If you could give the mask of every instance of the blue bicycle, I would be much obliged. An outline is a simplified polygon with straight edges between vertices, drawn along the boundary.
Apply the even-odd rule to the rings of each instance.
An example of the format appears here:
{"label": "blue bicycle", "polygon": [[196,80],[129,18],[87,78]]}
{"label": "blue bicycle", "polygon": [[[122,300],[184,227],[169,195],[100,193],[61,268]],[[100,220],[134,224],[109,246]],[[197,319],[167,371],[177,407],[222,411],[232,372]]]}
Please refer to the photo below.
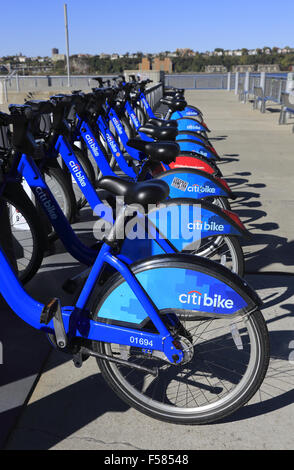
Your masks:
{"label": "blue bicycle", "polygon": [[[70,96],[54,98],[55,106],[48,102],[35,102],[30,105],[15,105],[10,108],[13,114],[10,116],[2,114],[1,119],[14,124],[16,132],[14,139],[15,150],[7,155],[6,163],[7,169],[3,183],[6,188],[11,184],[20,186],[20,182],[24,178],[40,206],[68,251],[79,261],[88,266],[92,265],[96,258],[99,245],[92,248],[84,245],[75,234],[43,178],[36,162],[42,167],[42,159],[55,158],[60,153],[72,176],[89,202],[94,211],[100,205],[102,217],[112,224],[114,215],[109,216],[109,207],[103,205],[96,191],[92,186],[71,147],[60,129],[51,132],[47,148],[46,143],[36,148],[36,143],[31,132],[31,122],[37,117],[53,109],[54,125],[59,129],[60,123],[54,113],[60,114],[63,122],[63,114],[62,110]],[[191,200],[181,199],[167,200],[164,206],[160,206],[148,213],[149,220],[155,227],[159,227],[162,237],[158,239],[148,239],[132,250],[129,243],[123,243],[122,251],[129,263],[144,256],[163,252],[172,253],[188,249],[192,253],[212,258],[226,265],[239,274],[243,274],[243,254],[236,236],[246,232],[241,223],[232,219],[230,215],[220,210],[208,203],[201,202],[196,211]],[[39,268],[44,250],[42,239],[42,228],[37,215],[28,218],[31,231],[33,252],[38,255],[38,262],[28,264],[26,281],[31,278]],[[33,206],[27,196],[19,207],[19,214],[24,214],[27,205]],[[177,233],[173,234],[168,220],[170,216],[177,221]],[[182,238],[181,225],[186,229],[186,237]],[[36,221],[33,231],[31,223]],[[16,197],[12,196],[10,202],[14,201]],[[48,155],[46,149],[51,149]]]}
{"label": "blue bicycle", "polygon": [[[265,322],[259,310],[260,301],[250,287],[235,274],[211,261],[182,254],[156,256],[128,265],[120,258],[120,242],[116,236],[125,226],[125,212],[130,203],[158,204],[168,197],[168,186],[161,182],[142,182],[130,186],[107,177],[101,179],[100,184],[110,192],[124,196],[126,204],[122,208],[112,229],[105,239],[94,264],[75,305],[62,306],[56,297],[45,305],[35,300],[25,292],[0,247],[0,292],[15,313],[31,326],[50,335],[56,348],[70,354],[76,366],[80,367],[89,355],[96,357],[102,375],[118,396],[131,406],[154,418],[178,424],[202,424],[217,421],[237,410],[253,396],[261,384],[267,369],[269,357],[268,337]],[[101,276],[106,265],[117,271],[101,283]]]}

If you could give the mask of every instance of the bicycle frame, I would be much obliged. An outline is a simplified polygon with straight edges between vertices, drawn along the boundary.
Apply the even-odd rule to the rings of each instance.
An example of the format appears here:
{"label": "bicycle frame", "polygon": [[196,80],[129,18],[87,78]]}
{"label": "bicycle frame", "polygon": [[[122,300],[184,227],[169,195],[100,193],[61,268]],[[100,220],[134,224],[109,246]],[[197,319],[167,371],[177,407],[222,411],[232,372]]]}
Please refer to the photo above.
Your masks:
{"label": "bicycle frame", "polygon": [[[199,199],[212,196],[223,197],[234,197],[225,181],[213,176],[213,172],[205,173],[207,172],[192,168],[185,170],[185,167],[175,170],[171,170],[168,164],[161,163],[163,172],[155,177],[165,180],[170,188],[170,198],[176,198],[183,197],[183,192],[185,192],[184,196],[194,199]],[[79,119],[79,123],[75,133],[77,137],[81,136],[87,145],[95,159],[97,164],[103,175],[116,176],[106,160],[93,132],[85,121]],[[133,176],[135,173],[127,164],[124,157],[120,151],[112,133],[110,133],[111,142],[113,146],[112,151],[114,158],[119,160],[118,164],[122,170],[128,176],[138,180],[138,175]],[[106,130],[107,126],[103,118],[100,115],[96,122],[100,131],[104,133],[105,138],[108,142]],[[116,116],[117,125],[122,125],[117,115]],[[179,178],[176,174],[177,170],[179,173]],[[119,151],[114,152],[114,148]],[[121,164],[124,160],[124,165]],[[131,106],[127,103],[131,109]]]}
{"label": "bicycle frame", "polygon": [[[97,250],[92,249],[83,244],[76,235],[46,183],[43,178],[39,169],[34,162],[33,159],[25,154],[23,154],[20,159],[17,169],[17,174],[24,178],[30,187],[36,199],[46,214],[65,247],[72,256],[82,263],[87,265],[91,265],[97,257]],[[109,222],[113,222],[111,218]]]}
{"label": "bicycle frame", "polygon": [[[165,118],[165,119],[169,118],[170,119],[178,119],[185,116],[190,117],[195,117],[200,115],[200,113],[194,109],[190,108],[188,104],[184,111],[177,111],[173,113],[169,116],[168,112]],[[153,112],[152,108],[151,108],[147,99],[143,91],[141,90],[139,98],[145,109],[150,119],[151,118],[156,118],[155,114]]]}
{"label": "bicycle frame", "polygon": [[[199,138],[199,142],[196,141],[198,137],[194,138],[195,142],[190,142],[186,139],[185,141],[178,136],[177,135],[176,139],[181,151],[186,151],[195,152],[196,155],[205,156],[206,158],[215,160],[219,157],[212,152],[203,144]],[[134,110],[128,100],[125,105],[125,109],[129,116],[136,130],[145,141],[154,141],[150,137],[139,131],[141,124],[138,119]],[[190,128],[195,132],[201,130],[199,126],[193,122],[188,122],[186,127],[181,122],[179,125],[179,130],[189,132]],[[143,92],[142,94],[146,102],[147,102],[146,97],[145,99]],[[149,117],[155,117],[154,115],[152,116]]]}
{"label": "bicycle frame", "polygon": [[[62,317],[65,330],[69,338],[78,337],[93,340],[127,345],[142,344],[153,350],[163,351],[171,362],[175,362],[172,357],[177,352],[179,363],[183,356],[182,351],[177,349],[173,343],[173,338],[160,318],[156,308],[136,278],[126,265],[111,253],[110,245],[103,244],[77,302],[75,306],[67,306],[62,308]],[[120,326],[96,322],[86,316],[85,306],[97,281],[105,263],[116,269],[124,278],[156,327],[159,334],[150,333]],[[33,327],[47,333],[54,333],[53,319],[45,326],[40,323],[40,317],[45,305],[38,302],[28,295],[15,275],[5,255],[0,246],[0,290],[7,303],[18,316]]]}
{"label": "bicycle frame", "polygon": [[[196,132],[206,132],[207,130],[201,123],[192,118],[197,116],[194,111],[187,106],[186,108],[187,112],[176,112],[180,114],[176,114],[168,111],[165,117],[166,120],[171,119],[176,119],[178,123],[178,127],[179,131],[187,130],[188,131],[190,130]],[[141,90],[140,96],[140,100],[144,107],[149,117],[152,118],[156,117],[153,112],[143,92]]]}

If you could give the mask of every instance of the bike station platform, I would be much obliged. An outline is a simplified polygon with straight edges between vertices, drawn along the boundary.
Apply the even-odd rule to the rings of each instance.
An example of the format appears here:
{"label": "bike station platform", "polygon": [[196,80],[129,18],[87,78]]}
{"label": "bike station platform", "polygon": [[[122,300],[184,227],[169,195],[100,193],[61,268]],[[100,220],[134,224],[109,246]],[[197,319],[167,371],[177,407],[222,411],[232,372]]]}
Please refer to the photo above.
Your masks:
{"label": "bike station platform", "polygon": [[[8,338],[12,323],[18,323],[19,339],[9,351],[9,366],[0,365],[3,385],[0,389],[0,414],[5,418],[9,412],[9,419],[0,419],[3,438],[9,436],[4,448],[11,449],[103,449],[107,450],[158,449],[170,449],[176,444],[176,449],[289,449],[293,447],[292,430],[294,415],[294,359],[289,358],[294,347],[293,309],[294,301],[293,279],[294,273],[294,223],[292,215],[294,206],[293,175],[293,138],[287,126],[277,126],[275,112],[263,114],[254,111],[250,105],[240,103],[231,91],[186,91],[185,97],[190,104],[200,107],[209,120],[208,125],[214,131],[209,136],[222,158],[220,168],[237,198],[231,205],[253,235],[249,241],[243,241],[246,279],[260,295],[266,305],[263,311],[270,332],[271,350],[271,361],[265,381],[253,399],[236,413],[222,422],[203,426],[181,426],[157,421],[143,415],[121,402],[108,387],[97,371],[96,361],[91,357],[80,369],[76,369],[66,355],[49,350],[46,340],[13,315],[7,316],[8,309],[0,307],[5,319],[2,329],[4,338]],[[58,296],[65,302],[69,297],[59,289],[62,282],[79,270],[79,265],[70,255],[63,253],[61,244],[57,241],[54,252],[45,258],[41,270],[27,286],[29,292],[45,303],[51,295]],[[81,220],[72,226],[84,236],[90,236],[93,217],[87,206],[81,213]],[[35,344],[35,358],[29,347],[31,342]],[[8,373],[13,366],[13,376]]]}

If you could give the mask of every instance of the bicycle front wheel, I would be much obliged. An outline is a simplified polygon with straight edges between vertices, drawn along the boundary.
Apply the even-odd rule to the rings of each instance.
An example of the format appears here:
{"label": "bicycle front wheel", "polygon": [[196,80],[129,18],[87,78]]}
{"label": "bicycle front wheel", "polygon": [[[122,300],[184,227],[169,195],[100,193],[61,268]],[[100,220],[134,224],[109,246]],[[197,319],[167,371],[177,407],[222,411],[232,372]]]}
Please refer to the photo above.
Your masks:
{"label": "bicycle front wheel", "polygon": [[[44,179],[50,190],[54,196],[65,216],[68,221],[71,222],[76,214],[77,210],[75,195],[71,186],[70,183],[68,183],[66,175],[62,169],[58,167],[49,167],[44,170]],[[58,234],[56,233],[54,228],[49,223],[50,229],[48,226],[48,239],[52,241],[56,240],[58,238]]]}
{"label": "bicycle front wheel", "polygon": [[[247,402],[256,393],[264,378],[269,363],[269,343],[267,329],[262,314],[258,310],[245,318],[193,318],[193,320],[182,321],[180,334],[190,346],[190,360],[182,365],[172,365],[155,353],[148,357],[144,349],[99,342],[92,344],[96,351],[145,366],[158,368],[158,376],[103,360],[97,359],[102,375],[110,386],[121,399],[141,412],[160,420],[180,424],[204,424],[217,421],[233,413]],[[178,312],[163,311],[162,314]]]}
{"label": "bicycle front wheel", "polygon": [[6,186],[2,198],[6,203],[8,208],[12,239],[12,247],[16,263],[18,277],[23,284],[29,281],[36,273],[40,267],[47,247],[46,235],[37,213],[35,207],[20,184],[11,183]]}

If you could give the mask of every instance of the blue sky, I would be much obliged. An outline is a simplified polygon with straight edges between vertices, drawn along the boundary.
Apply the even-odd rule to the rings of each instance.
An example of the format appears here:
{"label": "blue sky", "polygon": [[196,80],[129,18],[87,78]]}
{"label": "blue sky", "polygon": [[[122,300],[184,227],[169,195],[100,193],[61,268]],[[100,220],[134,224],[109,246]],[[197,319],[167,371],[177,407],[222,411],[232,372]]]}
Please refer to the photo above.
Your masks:
{"label": "blue sky", "polygon": [[[70,36],[70,53],[88,53],[95,54],[116,52],[120,53],[141,51],[146,52],[156,52],[186,47],[201,51],[212,50],[218,46],[225,49],[250,48],[269,46],[287,46],[294,47],[294,0],[247,0],[243,1],[237,0],[149,0],[145,2],[138,0],[67,0]],[[0,56],[19,53],[29,56],[50,55],[53,47],[58,47],[61,53],[65,53],[65,42],[63,8],[64,0],[1,0],[1,27]]]}

